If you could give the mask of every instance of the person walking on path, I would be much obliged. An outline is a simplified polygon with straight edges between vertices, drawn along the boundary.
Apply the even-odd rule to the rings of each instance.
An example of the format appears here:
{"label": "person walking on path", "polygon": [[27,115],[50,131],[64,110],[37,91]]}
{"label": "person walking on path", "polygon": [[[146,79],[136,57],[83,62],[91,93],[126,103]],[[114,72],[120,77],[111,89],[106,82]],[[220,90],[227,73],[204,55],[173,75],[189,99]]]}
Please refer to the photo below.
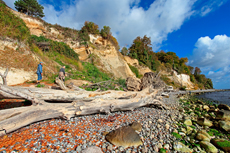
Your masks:
{"label": "person walking on path", "polygon": [[65,66],[64,66],[60,69],[59,74],[59,79],[63,81],[64,83],[66,74],[65,71]]}
{"label": "person walking on path", "polygon": [[37,80],[37,84],[40,84],[40,82],[42,79],[42,73],[43,71],[42,70],[43,62],[41,62],[38,64],[37,71],[38,79]]}

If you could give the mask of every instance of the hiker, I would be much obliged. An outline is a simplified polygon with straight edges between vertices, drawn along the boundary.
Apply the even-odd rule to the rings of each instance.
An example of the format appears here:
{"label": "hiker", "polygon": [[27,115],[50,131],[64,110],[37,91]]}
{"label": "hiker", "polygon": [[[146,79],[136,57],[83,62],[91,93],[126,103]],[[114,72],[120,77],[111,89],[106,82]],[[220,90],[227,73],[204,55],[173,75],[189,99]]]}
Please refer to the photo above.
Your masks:
{"label": "hiker", "polygon": [[65,75],[66,77],[65,70],[65,66],[64,66],[60,69],[59,74],[59,79],[63,81],[64,83],[65,79]]}
{"label": "hiker", "polygon": [[37,80],[37,84],[40,84],[40,82],[42,79],[42,70],[43,62],[41,62],[38,64],[37,71],[38,79]]}

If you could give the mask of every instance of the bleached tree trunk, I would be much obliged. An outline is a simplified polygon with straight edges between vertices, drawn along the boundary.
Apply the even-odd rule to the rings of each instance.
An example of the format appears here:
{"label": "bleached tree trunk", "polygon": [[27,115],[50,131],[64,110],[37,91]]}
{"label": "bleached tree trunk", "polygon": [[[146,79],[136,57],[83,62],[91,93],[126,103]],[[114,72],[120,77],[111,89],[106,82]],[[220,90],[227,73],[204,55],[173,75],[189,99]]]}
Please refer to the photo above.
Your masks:
{"label": "bleached tree trunk", "polygon": [[0,99],[26,99],[31,101],[33,105],[25,107],[13,108],[4,110],[0,110],[0,135],[3,134],[9,133],[22,127],[32,123],[47,119],[56,118],[71,119],[69,118],[81,115],[86,115],[98,113],[109,113],[117,111],[121,111],[132,110],[139,107],[153,105],[164,109],[168,109],[170,108],[160,101],[161,97],[159,91],[161,90],[146,89],[140,92],[135,92],[113,91],[95,92],[91,91],[79,90],[70,90],[69,88],[65,87],[64,83],[57,80],[58,84],[61,85],[63,90],[59,90],[39,88],[17,87],[12,87],[0,84]]}

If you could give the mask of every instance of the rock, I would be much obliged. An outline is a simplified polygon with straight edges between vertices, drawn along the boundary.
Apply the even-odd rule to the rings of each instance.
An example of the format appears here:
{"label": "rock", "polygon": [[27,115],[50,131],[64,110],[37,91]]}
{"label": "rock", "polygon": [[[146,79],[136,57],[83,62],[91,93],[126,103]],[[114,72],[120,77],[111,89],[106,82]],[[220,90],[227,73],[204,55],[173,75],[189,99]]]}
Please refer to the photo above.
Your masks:
{"label": "rock", "polygon": [[139,136],[135,131],[134,129],[129,126],[125,126],[123,127],[122,127],[112,131],[105,136],[105,139],[111,143],[117,146],[123,146],[124,148],[133,146],[137,146],[142,145],[142,142]]}
{"label": "rock", "polygon": [[166,131],[167,129],[168,131],[170,127],[167,123],[165,126]]}
{"label": "rock", "polygon": [[188,126],[191,126],[192,125],[192,121],[190,119],[186,119],[185,121],[184,119],[184,124]]}
{"label": "rock", "polygon": [[230,132],[230,121],[219,121],[219,126],[223,129],[228,132]]}
{"label": "rock", "polygon": [[141,124],[137,122],[134,122],[129,126],[135,130],[140,132],[142,129],[142,125]]}
{"label": "rock", "polygon": [[174,142],[173,147],[176,151],[186,152],[191,153],[189,152],[193,152],[193,149],[191,149],[183,144],[184,143],[178,142]]}
{"label": "rock", "polygon": [[203,106],[203,110],[209,111],[210,108],[208,107],[210,106],[204,105]]}
{"label": "rock", "polygon": [[212,138],[211,143],[214,145],[218,148],[220,148],[220,149],[225,151],[226,152],[230,152],[230,141],[228,141],[224,139],[213,139]]}
{"label": "rock", "polygon": [[96,146],[92,146],[90,147],[89,147],[83,150],[82,153],[103,153],[101,149],[102,148],[100,148]]}
{"label": "rock", "polygon": [[158,122],[161,123],[164,121],[162,119],[158,119]]}
{"label": "rock", "polygon": [[193,130],[194,129],[189,126],[186,127],[186,132],[188,135],[192,133]]}
{"label": "rock", "polygon": [[127,90],[132,91],[139,91],[140,90],[141,80],[137,78],[133,77],[128,77],[126,80],[126,82]]}
{"label": "rock", "polygon": [[217,153],[218,151],[218,150],[214,145],[207,141],[200,141],[199,143],[201,146],[202,147],[207,151],[205,152],[212,153]]}
{"label": "rock", "polygon": [[213,122],[205,118],[198,118],[197,123],[202,126],[208,126],[209,127],[213,125],[212,123]]}
{"label": "rock", "polygon": [[210,135],[204,130],[200,130],[202,131],[198,131],[197,134],[196,139],[203,141],[210,141],[211,139]]}
{"label": "rock", "polygon": [[219,110],[216,114],[216,119],[225,120],[230,121],[230,111],[228,110]]}
{"label": "rock", "polygon": [[224,104],[219,104],[218,107],[221,111],[221,109],[226,110],[230,110],[230,107],[228,105]]}

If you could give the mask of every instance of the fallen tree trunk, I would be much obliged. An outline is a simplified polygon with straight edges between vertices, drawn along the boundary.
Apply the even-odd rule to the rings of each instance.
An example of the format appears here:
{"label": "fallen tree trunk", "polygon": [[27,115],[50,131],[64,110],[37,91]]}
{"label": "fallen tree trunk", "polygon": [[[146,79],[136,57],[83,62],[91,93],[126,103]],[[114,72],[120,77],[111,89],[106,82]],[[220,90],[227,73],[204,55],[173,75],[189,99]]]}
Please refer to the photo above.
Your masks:
{"label": "fallen tree trunk", "polygon": [[[0,133],[9,133],[22,127],[32,123],[47,119],[56,118],[60,118],[69,119],[76,116],[82,115],[86,115],[98,113],[108,113],[118,111],[133,110],[136,108],[144,106],[153,105],[160,107],[164,109],[170,109],[159,100],[160,96],[158,96],[158,90],[154,90],[151,94],[147,89],[143,91],[139,92],[110,91],[101,92],[81,91],[58,90],[35,88],[27,88],[11,87],[0,85],[0,97],[8,96],[8,98],[13,97],[21,98],[31,100],[34,105],[25,107],[14,108],[0,111]],[[70,102],[68,103],[58,103],[60,102]]]}

